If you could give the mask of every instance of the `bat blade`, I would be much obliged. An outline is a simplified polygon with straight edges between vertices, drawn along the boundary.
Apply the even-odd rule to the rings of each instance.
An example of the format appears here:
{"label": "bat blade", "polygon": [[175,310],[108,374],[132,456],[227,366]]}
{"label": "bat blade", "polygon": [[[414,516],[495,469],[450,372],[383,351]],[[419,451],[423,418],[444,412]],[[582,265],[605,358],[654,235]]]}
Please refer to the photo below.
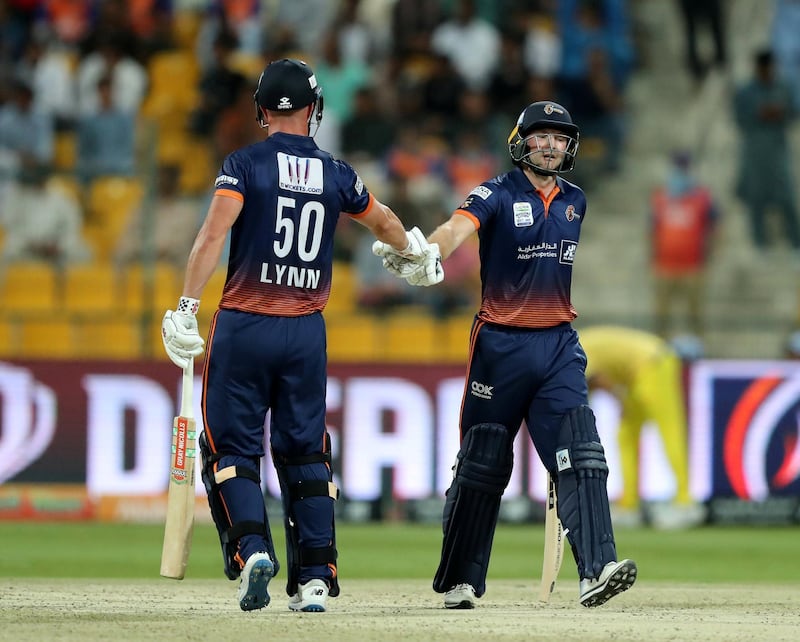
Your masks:
{"label": "bat blade", "polygon": [[174,419],[173,428],[172,450],[165,525],[160,571],[160,576],[180,580],[184,578],[190,552],[194,525],[195,491],[196,429],[195,421],[191,415],[193,374],[191,365],[184,371],[183,392],[181,414]]}
{"label": "bat blade", "polygon": [[548,491],[545,520],[543,563],[539,595],[540,602],[548,602],[554,589],[563,558],[563,541],[564,535],[562,526],[557,514],[557,498],[554,480],[548,474]]}

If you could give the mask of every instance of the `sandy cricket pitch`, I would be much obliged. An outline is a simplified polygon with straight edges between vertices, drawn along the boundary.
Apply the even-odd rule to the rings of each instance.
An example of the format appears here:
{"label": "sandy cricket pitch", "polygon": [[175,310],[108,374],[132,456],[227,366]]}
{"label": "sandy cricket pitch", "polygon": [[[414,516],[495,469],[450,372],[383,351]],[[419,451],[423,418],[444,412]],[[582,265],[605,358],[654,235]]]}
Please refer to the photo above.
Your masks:
{"label": "sandy cricket pitch", "polygon": [[640,579],[634,587],[601,607],[588,610],[577,603],[577,587],[562,581],[548,605],[536,602],[536,585],[515,580],[491,581],[487,592],[473,611],[448,611],[426,581],[414,580],[345,580],[340,598],[330,600],[327,614],[299,614],[288,611],[283,581],[271,584],[272,603],[265,609],[246,613],[239,610],[236,600],[236,583],[225,580],[40,580],[3,580],[0,584],[0,640],[16,641],[178,641],[185,640],[210,641],[275,640],[392,641],[543,640],[576,641],[624,640],[780,641],[798,640],[800,585],[684,585],[649,583]]}

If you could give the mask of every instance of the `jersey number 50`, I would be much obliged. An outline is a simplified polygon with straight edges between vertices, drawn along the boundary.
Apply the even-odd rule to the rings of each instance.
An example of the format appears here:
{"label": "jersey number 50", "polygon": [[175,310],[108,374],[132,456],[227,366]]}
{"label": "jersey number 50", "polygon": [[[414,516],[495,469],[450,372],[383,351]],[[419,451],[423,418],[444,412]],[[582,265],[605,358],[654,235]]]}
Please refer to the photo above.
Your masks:
{"label": "jersey number 50", "polygon": [[304,261],[311,262],[317,257],[321,244],[325,214],[325,210],[323,204],[317,201],[309,201],[304,204],[298,218],[295,213],[297,200],[279,195],[276,210],[276,233],[279,238],[272,244],[276,258],[283,258],[288,257],[297,236],[297,256]]}

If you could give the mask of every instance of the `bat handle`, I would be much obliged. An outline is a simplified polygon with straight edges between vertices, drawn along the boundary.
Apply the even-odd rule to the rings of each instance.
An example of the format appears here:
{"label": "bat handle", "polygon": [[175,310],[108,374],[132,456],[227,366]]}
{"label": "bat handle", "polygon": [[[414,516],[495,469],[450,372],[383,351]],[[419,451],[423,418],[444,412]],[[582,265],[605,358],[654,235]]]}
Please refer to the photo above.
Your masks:
{"label": "bat handle", "polygon": [[183,370],[182,382],[181,415],[186,418],[193,418],[193,395],[194,375],[193,371],[194,359],[190,359],[187,365]]}

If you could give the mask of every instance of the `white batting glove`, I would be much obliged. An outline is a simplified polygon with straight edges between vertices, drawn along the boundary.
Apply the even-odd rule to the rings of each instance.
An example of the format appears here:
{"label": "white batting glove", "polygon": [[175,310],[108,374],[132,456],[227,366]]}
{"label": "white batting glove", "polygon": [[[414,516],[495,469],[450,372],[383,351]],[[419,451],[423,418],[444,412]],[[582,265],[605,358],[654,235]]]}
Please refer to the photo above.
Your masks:
{"label": "white batting glove", "polygon": [[162,338],[166,353],[174,364],[182,369],[186,368],[191,360],[203,353],[204,349],[204,341],[199,335],[196,315],[200,301],[187,297],[180,297],[177,311],[167,310],[162,321]]}
{"label": "white batting glove", "polygon": [[426,255],[420,263],[412,263],[413,268],[411,272],[403,278],[411,285],[427,287],[442,282],[444,278],[444,273],[441,256],[439,249],[438,244],[434,243],[429,245],[428,251]]}
{"label": "white batting glove", "polygon": [[405,231],[408,242],[407,247],[400,252],[387,243],[376,241],[373,243],[372,250],[376,256],[385,257],[392,255],[398,256],[409,259],[421,259],[425,254],[429,245],[424,235],[420,229],[416,226],[409,231]]}
{"label": "white batting glove", "polygon": [[398,278],[405,279],[415,271],[419,264],[411,259],[405,258],[395,254],[389,254],[383,257],[382,264],[387,271]]}

